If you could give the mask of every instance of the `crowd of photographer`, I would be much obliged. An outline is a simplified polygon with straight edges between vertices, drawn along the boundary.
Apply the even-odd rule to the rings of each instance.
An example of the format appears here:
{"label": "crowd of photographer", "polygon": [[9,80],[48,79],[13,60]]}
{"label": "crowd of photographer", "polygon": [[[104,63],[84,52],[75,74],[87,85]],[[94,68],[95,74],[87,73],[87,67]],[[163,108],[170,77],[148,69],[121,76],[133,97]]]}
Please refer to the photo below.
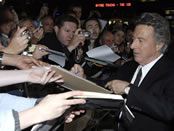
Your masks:
{"label": "crowd of photographer", "polygon": [[[125,24],[120,19],[120,21],[110,25],[106,22],[103,26],[101,13],[95,11],[91,11],[88,17],[81,21],[83,7],[80,5],[73,5],[68,8],[61,15],[50,11],[48,5],[43,4],[36,19],[28,15],[25,11],[21,13],[17,12],[9,6],[2,4],[0,8],[0,74],[1,77],[0,82],[0,107],[0,130],[7,130],[12,131],[25,129],[39,123],[52,120],[57,118],[64,114],[67,109],[74,105],[86,103],[85,99],[72,99],[77,95],[83,95],[83,91],[70,91],[60,86],[64,81],[61,75],[55,76],[55,71],[51,70],[51,65],[58,65],[66,69],[79,76],[106,87],[116,94],[127,96],[129,105],[137,104],[136,100],[141,104],[137,106],[144,107],[141,105],[144,101],[148,103],[145,98],[149,97],[161,107],[155,97],[161,94],[165,96],[166,91],[170,97],[164,100],[166,103],[170,102],[172,86],[171,82],[174,76],[166,69],[164,73],[168,72],[171,79],[167,80],[168,76],[163,79],[165,84],[169,81],[168,86],[162,84],[164,88],[160,86],[162,91],[151,90],[154,94],[143,93],[144,89],[137,93],[135,89],[140,86],[142,81],[148,76],[148,71],[154,66],[156,62],[163,60],[164,53],[162,49],[166,51],[165,44],[170,42],[163,43],[163,38],[160,42],[156,39],[148,44],[147,39],[137,37],[142,33],[144,38],[147,34],[142,32],[143,29],[145,32],[156,33],[157,35],[148,36],[149,40],[152,36],[156,37],[161,34],[155,28],[160,28],[164,32],[168,32],[168,27],[164,28],[154,26],[161,23],[157,19],[167,23],[162,17],[152,13],[145,13],[143,18],[140,18],[140,22],[136,24],[134,34],[133,31],[134,26]],[[121,58],[113,63],[114,66],[98,64],[97,62],[87,60],[88,57],[86,53],[90,50],[103,45],[107,46],[116,54]],[[93,119],[96,114],[99,116],[104,112],[98,112],[87,110],[84,118],[76,121],[70,125],[66,125],[61,129],[65,131],[74,130],[75,131],[90,130],[94,130],[93,125],[89,122],[91,118]],[[146,111],[139,115],[141,111],[133,107],[130,107],[138,118],[152,120],[156,125],[161,125],[155,122],[159,120],[162,124],[167,123],[168,119],[163,123],[160,117],[164,114],[156,112],[151,112],[151,105],[146,104],[147,107],[141,109]],[[149,69],[145,68],[144,71],[145,74],[141,80],[140,84],[135,86],[135,74],[138,74],[139,67],[145,67],[150,63]],[[71,122],[76,115],[79,115],[85,111],[82,110],[78,111],[73,111],[65,117],[65,122]],[[137,97],[141,92],[144,97],[142,101]],[[137,67],[136,73],[130,76],[129,80],[124,77],[129,77],[129,73],[133,73]],[[148,46],[139,45],[143,40]],[[133,54],[136,62],[132,64]],[[153,83],[162,83],[158,79]],[[156,84],[151,83],[151,87],[156,87]],[[123,68],[127,70],[120,73]],[[146,30],[148,27],[152,27],[152,29]],[[126,73],[128,68],[132,69]],[[7,125],[3,122],[9,121]],[[123,127],[123,131],[128,127]],[[132,128],[133,130],[142,128]],[[171,63],[166,62],[167,64],[172,65]],[[149,83],[154,80],[150,79]],[[143,52],[142,56],[138,57]],[[154,22],[150,20],[153,18]],[[151,22],[148,23],[146,19]],[[26,98],[28,97],[35,97],[33,98]],[[116,122],[109,122],[115,124]],[[19,84],[25,82],[25,84]],[[165,38],[166,42],[167,36]]]}
{"label": "crowd of photographer", "polygon": [[[49,64],[58,64],[48,59],[50,53],[45,49],[50,49],[64,53],[66,57],[66,60],[64,68],[69,69],[73,72],[83,72],[81,67],[77,64],[82,64],[86,75],[85,77],[83,73],[79,75],[89,79],[104,67],[101,67],[90,62],[85,62],[86,52],[89,50],[104,44],[109,44],[108,39],[111,41],[109,47],[114,43],[114,35],[112,31],[107,31],[111,33],[111,37],[105,39],[104,35],[100,36],[103,29],[99,20],[97,17],[90,17],[82,23],[80,19],[82,10],[82,6],[76,6],[72,7],[62,15],[56,17],[49,15],[49,11],[48,7],[44,5],[42,6],[37,19],[33,19],[28,16],[21,18],[15,10],[15,9],[5,5],[1,5],[0,10],[0,47],[1,55],[0,53],[1,65],[1,82],[0,86],[6,86],[1,89],[1,96],[0,129],[3,130],[21,130],[38,123],[56,118],[60,116],[64,113],[66,109],[75,104],[85,103],[85,101],[80,99],[76,100],[66,100],[75,95],[81,95],[83,92],[71,92],[55,95],[48,95],[51,91],[46,89],[42,95],[42,91],[44,84],[52,82],[63,83],[61,76],[53,77],[55,72],[48,68]],[[39,83],[43,85],[37,86],[30,84],[32,90],[26,90],[26,84],[17,84],[25,82]],[[67,122],[71,122],[75,114],[80,114],[81,110],[70,114],[66,119]],[[34,91],[33,98],[44,97],[39,103],[37,99],[25,98],[23,97],[31,97]],[[50,93],[60,93],[63,91],[57,91],[53,88]],[[4,124],[4,121],[8,121],[8,124]],[[40,60],[47,62],[48,63],[41,62]],[[48,114],[44,114],[45,110]],[[41,89],[34,89],[38,87]],[[37,118],[39,119],[33,119],[33,117]],[[33,66],[39,66],[34,68]],[[42,66],[48,66],[46,67],[40,67]],[[120,43],[124,41],[123,39]]]}
{"label": "crowd of photographer", "polygon": [[[14,55],[14,58],[7,60],[7,63],[3,63],[2,70],[8,69],[13,70],[17,67],[24,70],[32,68],[33,64],[37,66],[45,65],[46,64],[39,61],[41,60],[50,64],[59,64],[49,59],[51,53],[47,50],[52,50],[64,53],[65,55],[65,65],[62,67],[69,70],[75,70],[76,72],[83,69],[79,65],[83,66],[84,72],[79,76],[84,76],[88,79],[97,82],[101,80],[107,80],[112,74],[115,69],[111,69],[102,65],[99,65],[94,62],[87,61],[85,60],[86,52],[94,48],[102,45],[106,45],[110,47],[115,52],[120,55],[124,55],[127,57],[130,51],[130,50],[127,52],[126,30],[125,30],[123,25],[114,27],[107,25],[103,27],[99,18],[96,14],[91,13],[90,16],[83,21],[81,20],[82,12],[82,6],[78,5],[74,5],[70,7],[62,14],[58,16],[53,13],[51,16],[47,5],[43,4],[40,10],[38,17],[34,19],[25,13],[22,15],[16,12],[15,9],[10,7],[11,6],[2,5],[0,9],[0,50],[2,53],[2,58],[5,62],[5,55]],[[46,87],[43,85],[32,84],[27,88],[30,88],[26,90],[26,84],[17,84],[14,86],[9,83],[2,85],[7,87],[5,87],[0,91],[3,93],[9,93],[13,95],[16,95],[32,97],[44,97],[48,94],[53,93],[60,93],[68,90],[62,90],[57,89],[57,84],[51,85],[52,89],[48,89],[50,86]],[[9,116],[9,121],[11,118],[11,124],[18,123],[20,122],[20,128],[22,129],[34,124],[34,122],[29,123],[25,123],[25,118],[21,119],[21,110],[25,117],[25,109],[29,108],[29,106],[35,109],[34,104],[36,99],[27,107],[19,109],[15,109],[15,104],[18,100],[18,103],[22,101],[25,103],[24,99],[20,97],[15,97],[4,94],[4,100],[8,97],[15,100],[9,109],[15,117],[12,120],[12,116]],[[50,78],[54,73],[48,73],[52,75],[44,76],[46,80],[44,84],[51,80]],[[125,61],[123,59],[114,64],[121,66]],[[16,63],[12,64],[8,61],[12,60],[13,62],[16,57]],[[47,107],[50,104],[43,100]],[[44,118],[38,122],[49,120]],[[60,116],[64,111],[58,114],[60,115],[55,115],[55,117]],[[18,82],[15,83],[28,82],[28,80],[24,81]],[[71,95],[78,95],[78,93],[70,94]],[[17,127],[12,126],[10,130]],[[23,120],[26,125],[22,125]],[[38,107],[44,109],[46,107]],[[19,124],[15,125],[19,128]],[[72,102],[71,104],[76,104]],[[10,103],[6,105],[7,107]],[[27,113],[31,111],[26,111]],[[11,84],[15,84],[14,82]],[[16,111],[12,111],[12,109]],[[69,97],[64,98],[65,99]],[[84,102],[78,101],[84,103]]]}

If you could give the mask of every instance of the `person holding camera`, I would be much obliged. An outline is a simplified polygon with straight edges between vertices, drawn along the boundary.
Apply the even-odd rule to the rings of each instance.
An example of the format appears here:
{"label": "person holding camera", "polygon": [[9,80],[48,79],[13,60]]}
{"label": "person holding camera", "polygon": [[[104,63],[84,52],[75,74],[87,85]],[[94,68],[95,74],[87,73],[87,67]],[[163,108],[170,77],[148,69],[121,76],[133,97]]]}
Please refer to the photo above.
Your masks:
{"label": "person holding camera", "polygon": [[90,32],[90,37],[89,35],[88,40],[87,38],[83,47],[83,55],[82,61],[84,62],[82,62],[85,73],[88,77],[90,77],[94,78],[99,77],[101,73],[100,72],[103,67],[100,65],[98,65],[94,63],[86,61],[83,58],[87,57],[86,56],[86,52],[96,47],[100,46],[99,41],[99,36],[101,32],[101,24],[99,20],[100,19],[94,18],[96,17],[93,17],[86,19],[83,25],[83,29],[84,29],[88,32]]}
{"label": "person holding camera", "polygon": [[48,53],[43,50],[42,51],[38,49],[40,48],[44,48],[47,49],[47,47],[43,45],[38,43],[38,41],[45,35],[43,34],[44,32],[42,27],[38,27],[36,28],[34,24],[32,19],[26,18],[21,20],[20,19],[19,26],[22,27],[26,27],[26,30],[23,31],[21,35],[23,36],[23,35],[27,36],[27,37],[29,41],[28,46],[24,52],[22,53],[25,55],[31,55],[35,58],[37,59],[41,59],[44,56],[48,54]]}
{"label": "person holding camera", "polygon": [[20,28],[18,27],[16,31],[13,35],[11,39],[9,41],[8,45],[6,47],[4,46],[1,47],[0,50],[6,53],[13,54],[20,54],[28,45],[29,39],[27,37],[29,36],[25,35],[22,35],[22,34],[26,29],[26,27]]}
{"label": "person holding camera", "polygon": [[[82,29],[78,29],[78,24],[79,26],[78,20],[72,16],[68,15],[64,15],[57,17],[57,18],[55,22],[54,32],[53,33],[49,33],[45,34],[44,38],[38,43],[40,43],[44,45],[53,50],[55,50],[64,53],[66,57],[66,60],[64,68],[69,69],[73,66],[75,62],[74,59],[74,51],[78,46],[82,44],[83,45],[85,40],[85,36],[81,34],[80,35],[80,30]],[[53,63],[47,59],[46,61]]]}

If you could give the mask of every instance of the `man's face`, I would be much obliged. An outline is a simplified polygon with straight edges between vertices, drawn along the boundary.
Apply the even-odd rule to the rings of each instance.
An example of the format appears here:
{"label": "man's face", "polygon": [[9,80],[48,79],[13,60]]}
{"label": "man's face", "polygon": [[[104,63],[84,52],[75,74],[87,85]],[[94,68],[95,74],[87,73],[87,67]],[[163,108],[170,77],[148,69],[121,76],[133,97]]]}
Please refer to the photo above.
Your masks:
{"label": "man's face", "polygon": [[57,37],[58,39],[63,45],[67,46],[71,43],[70,42],[72,39],[77,28],[77,25],[75,23],[71,22],[64,22],[64,25],[56,30]]}
{"label": "man's face", "polygon": [[114,38],[113,34],[110,32],[106,32],[104,35],[102,41],[101,39],[101,44],[105,44],[109,46],[111,46],[113,44]]}
{"label": "man's face", "polygon": [[81,17],[82,13],[82,9],[79,7],[74,7],[73,10],[76,14],[76,16],[79,20]]}
{"label": "man's face", "polygon": [[100,32],[100,28],[98,22],[95,20],[89,20],[86,24],[86,30],[90,32],[91,32],[91,39],[95,40],[96,39],[98,38]]}
{"label": "man's face", "polygon": [[125,33],[124,32],[120,30],[121,31],[117,31],[114,35],[114,43],[117,45],[119,45],[124,41],[125,37]]}
{"label": "man's face", "polygon": [[54,22],[52,18],[46,18],[43,22],[43,26],[44,32],[53,32],[54,26]]}
{"label": "man's face", "polygon": [[22,23],[21,24],[22,27],[27,27],[27,28],[30,32],[34,32],[35,30],[35,28],[33,22],[31,20],[27,20]]}
{"label": "man's face", "polygon": [[131,47],[132,50],[133,48],[134,57],[135,61],[142,65],[148,64],[149,63],[155,59],[160,55],[160,49],[162,48],[163,44],[158,44],[155,38],[155,34],[154,30],[152,26],[142,25],[137,25],[135,29],[133,35],[133,41]]}

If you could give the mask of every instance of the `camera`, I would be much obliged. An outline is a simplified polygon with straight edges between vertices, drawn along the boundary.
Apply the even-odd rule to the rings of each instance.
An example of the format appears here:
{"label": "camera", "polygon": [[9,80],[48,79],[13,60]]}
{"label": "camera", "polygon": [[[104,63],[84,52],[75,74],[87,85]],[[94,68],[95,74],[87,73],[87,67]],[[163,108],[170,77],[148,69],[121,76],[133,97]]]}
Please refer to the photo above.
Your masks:
{"label": "camera", "polygon": [[32,36],[32,32],[29,31],[29,30],[25,30],[21,33],[21,37],[22,36],[26,35],[28,40],[30,40]]}
{"label": "camera", "polygon": [[82,34],[84,36],[85,36],[86,39],[89,39],[91,35],[91,32],[84,30],[83,30],[79,33]]}

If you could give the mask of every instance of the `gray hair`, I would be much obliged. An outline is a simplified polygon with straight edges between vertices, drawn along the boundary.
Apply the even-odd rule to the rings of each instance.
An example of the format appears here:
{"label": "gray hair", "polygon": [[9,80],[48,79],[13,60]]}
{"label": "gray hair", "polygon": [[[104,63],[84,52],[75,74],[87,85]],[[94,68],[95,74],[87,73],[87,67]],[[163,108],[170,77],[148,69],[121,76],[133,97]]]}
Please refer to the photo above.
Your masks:
{"label": "gray hair", "polygon": [[169,23],[165,18],[160,15],[156,13],[143,13],[137,20],[135,24],[135,26],[139,25],[143,24],[141,25],[145,25],[152,26],[154,28],[155,34],[155,38],[158,43],[162,43],[164,44],[162,48],[161,49],[161,53],[167,52],[166,51],[167,49],[169,44],[170,44],[171,35],[170,34],[170,30]]}

